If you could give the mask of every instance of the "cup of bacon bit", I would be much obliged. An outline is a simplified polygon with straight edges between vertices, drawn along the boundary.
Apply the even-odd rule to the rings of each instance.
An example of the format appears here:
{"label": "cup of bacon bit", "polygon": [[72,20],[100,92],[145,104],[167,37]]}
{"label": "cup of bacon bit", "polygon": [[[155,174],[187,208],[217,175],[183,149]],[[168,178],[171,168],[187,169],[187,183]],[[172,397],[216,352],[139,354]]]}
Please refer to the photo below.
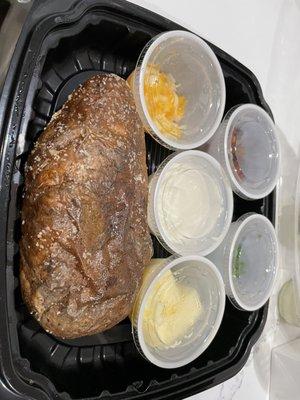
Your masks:
{"label": "cup of bacon bit", "polygon": [[219,63],[213,51],[204,41],[194,34],[184,31],[171,31],[156,36],[145,46],[140,55],[135,69],[129,77],[128,82],[132,89],[139,114],[146,130],[160,143],[166,147],[180,150],[196,148],[203,144],[213,135],[220,123],[223,115],[225,103],[225,86],[223,73]]}
{"label": "cup of bacon bit", "polygon": [[259,106],[252,104],[245,104],[233,108],[229,110],[217,131],[208,144],[207,151],[219,161],[230,179],[233,191],[241,197],[250,200],[259,199],[265,197],[273,190],[277,183],[279,175],[280,154],[279,141],[274,123],[269,115]]}

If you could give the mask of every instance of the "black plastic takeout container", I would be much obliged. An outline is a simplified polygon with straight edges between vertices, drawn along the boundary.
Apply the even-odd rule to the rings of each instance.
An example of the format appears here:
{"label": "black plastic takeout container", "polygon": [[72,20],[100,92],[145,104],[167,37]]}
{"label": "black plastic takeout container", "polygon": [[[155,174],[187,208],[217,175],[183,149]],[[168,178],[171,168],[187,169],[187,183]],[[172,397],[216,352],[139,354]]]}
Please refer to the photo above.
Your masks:
{"label": "black plastic takeout container", "polygon": [[[164,370],[152,365],[140,356],[133,343],[129,320],[125,320],[117,326],[102,334],[76,340],[62,341],[46,333],[28,313],[21,299],[18,276],[19,263],[20,207],[24,176],[24,163],[33,143],[50,119],[53,112],[61,106],[73,89],[92,75],[100,71],[113,72],[126,78],[134,68],[139,53],[150,38],[163,31],[184,28],[158,15],[124,1],[78,0],[50,1],[41,0],[33,4],[14,53],[3,88],[0,106],[1,157],[0,172],[1,185],[0,202],[0,315],[0,373],[1,377],[0,400],[13,399],[157,399],[181,399],[216,385],[236,374],[246,362],[252,347],[263,330],[267,315],[268,304],[253,313],[236,310],[227,300],[224,318],[218,334],[208,349],[197,359],[184,367],[174,370]],[[271,115],[257,80],[251,72],[226,53],[210,44],[219,59],[225,77],[227,93],[226,110],[237,104],[252,103],[260,105]],[[266,198],[251,202],[235,197],[234,219],[247,212],[257,212],[265,215],[274,223],[275,198],[273,193]],[[149,175],[170,152],[147,135],[147,160]],[[153,237],[156,257],[167,257],[167,253]]]}

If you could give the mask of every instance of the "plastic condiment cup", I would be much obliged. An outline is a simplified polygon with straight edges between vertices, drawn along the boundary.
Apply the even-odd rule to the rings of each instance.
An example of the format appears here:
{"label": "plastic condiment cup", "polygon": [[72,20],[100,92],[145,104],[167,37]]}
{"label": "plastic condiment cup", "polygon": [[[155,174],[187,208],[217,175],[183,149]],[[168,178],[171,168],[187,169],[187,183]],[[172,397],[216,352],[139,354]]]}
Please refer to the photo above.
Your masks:
{"label": "plastic condiment cup", "polygon": [[[287,323],[300,327],[300,161],[298,167],[298,174],[295,192],[295,196],[292,195],[293,192],[287,191],[290,195],[290,203],[287,208],[289,209],[294,206],[294,216],[293,220],[288,220],[287,217],[283,223],[284,226],[289,226],[289,230],[293,229],[290,225],[294,224],[294,234],[288,234],[287,241],[285,248],[289,256],[294,255],[291,264],[293,266],[292,275],[292,279],[286,282],[281,289],[278,298],[278,309],[281,316]],[[282,201],[282,220],[287,214],[283,211],[286,207],[286,203]],[[293,176],[290,172],[286,177],[293,181]],[[287,187],[281,187],[280,190],[283,191]],[[281,254],[282,259],[284,259],[284,254]],[[279,230],[283,229],[279,225]]]}
{"label": "plastic condiment cup", "polygon": [[[178,30],[160,34],[149,41],[140,54],[132,80],[132,88],[138,112],[146,130],[161,144],[171,149],[189,149],[196,148],[205,143],[215,132],[223,116],[226,95],[224,78],[221,67],[213,51],[204,41],[194,34]],[[176,93],[185,97],[186,101],[186,106],[183,118],[179,122],[183,132],[180,137],[176,138],[161,131],[152,119],[148,111],[144,90],[146,67],[156,65],[161,72],[168,74],[174,79],[176,86]]]}
{"label": "plastic condiment cup", "polygon": [[[203,257],[195,256],[178,257],[174,255],[166,259],[154,259],[145,271],[142,285],[135,301],[131,317],[133,337],[138,350],[144,357],[157,366],[164,368],[176,368],[187,364],[200,356],[213,340],[220,326],[223,317],[225,305],[225,294],[224,285],[221,275],[213,263]],[[185,293],[196,295],[199,302],[198,312],[194,315],[193,324],[185,327],[187,330],[184,335],[178,338],[175,344],[169,345],[161,334],[162,326],[156,325],[155,316],[165,310],[168,306],[166,302],[167,297],[162,294],[166,289],[159,286],[166,282],[166,278],[174,280],[179,289],[184,287]],[[191,307],[188,302],[183,299],[180,303],[175,303],[171,311],[174,318],[174,323],[170,319],[172,334],[179,329],[183,332],[181,324],[191,321]],[[153,292],[160,288],[156,293],[153,301]],[[144,309],[148,309],[147,314]],[[181,315],[176,315],[177,311]],[[149,306],[151,310],[149,315]]]}
{"label": "plastic condiment cup", "polygon": [[232,219],[233,209],[233,195],[229,181],[220,164],[208,154],[197,150],[190,150],[184,152],[174,153],[165,159],[154,174],[150,175],[149,184],[148,209],[148,222],[150,229],[164,247],[171,253],[182,255],[196,254],[201,255],[206,255],[213,251],[223,240],[229,228]]}
{"label": "plastic condiment cup", "polygon": [[249,213],[244,215],[231,224],[228,234],[223,242],[208,258],[213,261],[223,276],[227,296],[236,307],[243,310],[252,311],[260,308],[266,303],[271,294],[275,280],[278,268],[278,245],[275,231],[273,226],[267,218],[259,214]]}
{"label": "plastic condiment cup", "polygon": [[265,197],[273,190],[277,183],[279,176],[280,152],[278,137],[274,123],[268,114],[259,106],[252,104],[245,104],[233,108],[227,113],[217,131],[208,144],[207,151],[219,161],[230,179],[232,185],[233,191],[241,197],[247,199],[259,199]]}

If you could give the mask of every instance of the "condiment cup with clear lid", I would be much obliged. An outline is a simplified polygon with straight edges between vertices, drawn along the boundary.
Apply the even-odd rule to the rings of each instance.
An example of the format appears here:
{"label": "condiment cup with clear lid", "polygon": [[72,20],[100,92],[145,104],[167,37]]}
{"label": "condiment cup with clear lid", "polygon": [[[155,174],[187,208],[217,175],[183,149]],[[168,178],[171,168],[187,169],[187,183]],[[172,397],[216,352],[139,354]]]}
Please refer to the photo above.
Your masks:
{"label": "condiment cup with clear lid", "polygon": [[197,150],[190,150],[184,152],[174,153],[165,159],[154,174],[150,175],[149,184],[148,209],[148,222],[150,229],[160,242],[169,252],[184,255],[194,254],[201,255],[206,255],[213,251],[222,241],[228,230],[232,219],[233,207],[233,196],[229,181],[220,164],[208,154]]}
{"label": "condiment cup with clear lid", "polygon": [[234,305],[238,308],[243,310],[252,311],[258,309],[264,305],[270,297],[276,277],[278,268],[278,243],[274,227],[268,219],[260,214],[252,213],[248,213],[239,218],[237,221],[232,223],[228,233],[222,244],[212,253],[208,257],[217,267],[222,274],[225,285],[226,294]]}
{"label": "condiment cup with clear lid", "polygon": [[[134,96],[138,112],[146,130],[161,144],[171,149],[178,149],[182,150],[196,148],[203,144],[213,135],[221,121],[224,111],[226,94],[224,77],[218,60],[212,49],[201,39],[196,35],[186,31],[175,30],[163,33],[155,37],[147,43],[140,55],[135,69],[129,80]],[[149,101],[154,104],[160,101],[155,90],[148,100],[145,95],[145,85],[152,83],[147,81],[153,79],[153,75],[147,73],[148,68],[156,68],[173,81],[178,95],[183,97],[186,101],[183,116],[178,122],[182,132],[178,137],[164,132],[162,127],[157,124],[150,114],[149,109]],[[173,101],[178,101],[178,97]]]}
{"label": "condiment cup with clear lid", "polygon": [[154,259],[146,269],[144,275],[142,285],[135,300],[131,316],[133,337],[137,348],[144,357],[157,366],[164,368],[176,368],[187,364],[200,356],[213,340],[221,324],[225,306],[225,293],[223,280],[218,270],[212,262],[200,256],[192,256],[178,257],[174,255],[166,259]]}
{"label": "condiment cup with clear lid", "polygon": [[234,107],[229,110],[214,136],[207,145],[207,151],[219,161],[230,179],[233,191],[241,197],[246,199],[253,200],[262,198],[268,195],[274,189],[279,177],[280,155],[279,141],[275,125],[267,112],[260,107],[254,104],[244,104]]}
{"label": "condiment cup with clear lid", "polygon": [[[279,208],[279,213],[281,213],[281,223],[278,227],[279,232],[283,230],[282,226],[286,227],[289,226],[289,230],[293,230],[293,234],[289,234],[286,239],[287,241],[285,248],[286,253],[281,254],[281,258],[284,259],[287,253],[291,258],[292,272],[290,279],[284,284],[279,293],[278,300],[278,309],[281,316],[287,323],[295,326],[300,327],[300,161],[298,158],[298,165],[297,178],[295,192],[295,196],[291,196],[287,207],[286,202],[281,201],[281,208]],[[294,206],[293,221],[288,219],[289,217],[284,208],[292,209]],[[290,181],[293,182],[293,175],[289,174]],[[283,191],[287,188],[282,186],[279,190]],[[290,161],[287,165],[291,165]]]}

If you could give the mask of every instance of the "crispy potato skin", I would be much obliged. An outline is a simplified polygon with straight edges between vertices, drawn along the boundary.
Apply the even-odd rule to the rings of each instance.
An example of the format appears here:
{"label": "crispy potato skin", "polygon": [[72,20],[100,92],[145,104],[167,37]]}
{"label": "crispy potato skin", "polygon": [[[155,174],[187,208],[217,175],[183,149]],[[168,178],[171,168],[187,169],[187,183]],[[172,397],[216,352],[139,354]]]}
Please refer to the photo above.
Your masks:
{"label": "crispy potato skin", "polygon": [[115,325],[130,313],[134,297],[140,285],[143,271],[152,254],[152,244],[146,221],[147,191],[146,153],[143,128],[136,111],[133,97],[128,85],[123,79],[111,74],[99,74],[88,80],[73,93],[60,111],[56,113],[38,140],[27,162],[25,180],[25,195],[22,207],[22,235],[20,243],[21,257],[20,276],[22,295],[30,311],[47,331],[60,338],[74,338],[101,332]]}

